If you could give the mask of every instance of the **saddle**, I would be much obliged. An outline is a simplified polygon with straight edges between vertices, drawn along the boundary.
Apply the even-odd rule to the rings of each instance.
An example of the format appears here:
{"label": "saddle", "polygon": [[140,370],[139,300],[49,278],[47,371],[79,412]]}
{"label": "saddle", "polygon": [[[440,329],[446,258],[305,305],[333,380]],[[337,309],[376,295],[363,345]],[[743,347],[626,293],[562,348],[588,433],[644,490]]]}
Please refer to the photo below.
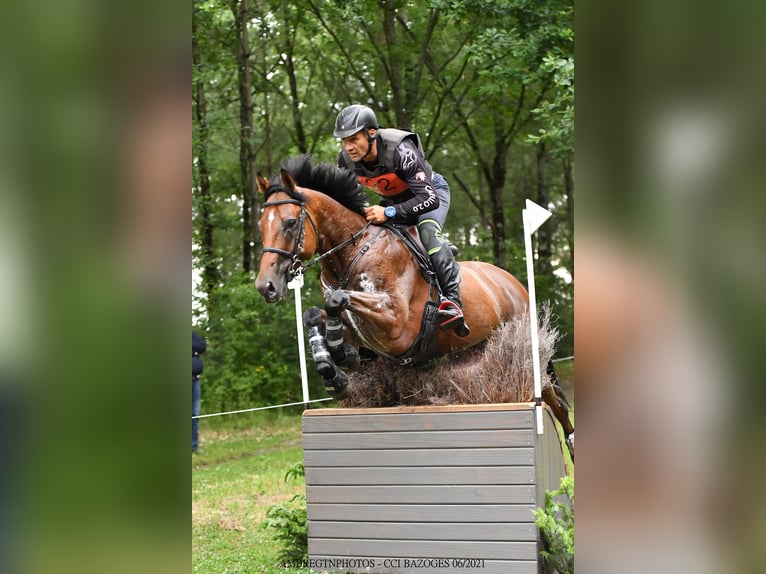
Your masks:
{"label": "saddle", "polygon": [[419,235],[415,226],[410,226],[387,223],[381,225],[386,228],[400,239],[407,247],[412,254],[419,265],[424,279],[433,287],[438,288],[438,282],[432,265],[429,257],[420,239]]}
{"label": "saddle", "polygon": [[[412,346],[402,355],[393,358],[403,365],[420,365],[441,354],[439,349],[435,342],[435,335],[438,324],[437,317],[441,291],[432,264],[415,227],[388,223],[382,225],[400,239],[407,247],[419,265],[423,277],[430,286],[429,297],[425,305],[420,331]],[[455,249],[453,245],[448,243],[449,249]]]}

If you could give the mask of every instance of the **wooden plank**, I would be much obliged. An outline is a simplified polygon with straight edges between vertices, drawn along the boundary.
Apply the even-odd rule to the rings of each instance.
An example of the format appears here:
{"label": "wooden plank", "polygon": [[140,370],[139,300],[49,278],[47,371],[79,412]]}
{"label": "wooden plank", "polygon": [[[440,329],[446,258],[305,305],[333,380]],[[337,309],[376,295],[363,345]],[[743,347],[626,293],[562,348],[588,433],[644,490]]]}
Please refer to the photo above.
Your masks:
{"label": "wooden plank", "polygon": [[459,521],[464,523],[481,522],[530,522],[534,520],[535,504],[482,504],[478,505],[464,504],[356,504],[334,503],[316,503],[311,499],[307,505],[307,516],[309,520],[329,520],[344,521],[365,520],[379,522],[387,521],[404,522],[452,522]]}
{"label": "wooden plank", "polygon": [[383,414],[359,414],[339,416],[304,417],[303,422],[303,433],[337,432],[413,431],[418,430],[457,430],[532,429],[534,425],[534,410],[515,410],[514,411],[462,412],[429,412],[410,414],[395,413]]}
{"label": "wooden plank", "polygon": [[306,468],[319,466],[326,467],[345,467],[368,466],[386,467],[397,466],[516,466],[514,465],[531,466],[535,464],[534,449],[525,447],[513,448],[419,449],[397,450],[369,450],[365,449],[340,451],[336,450],[313,450],[304,448],[304,461]]}
{"label": "wooden plank", "polygon": [[308,536],[312,538],[344,538],[367,539],[416,540],[496,541],[526,541],[535,542],[537,538],[537,527],[532,523],[464,523],[460,522],[446,523],[369,522],[314,521],[310,520],[308,524]]}
{"label": "wooden plank", "polygon": [[310,538],[308,542],[309,556],[323,555],[339,557],[365,557],[370,556],[439,558],[443,559],[456,558],[467,558],[513,560],[535,560],[537,556],[537,542],[489,542],[467,541],[416,541],[367,539],[363,540],[324,538]]}
{"label": "wooden plank", "polygon": [[481,404],[451,405],[435,405],[401,406],[378,408],[330,408],[310,409],[303,412],[303,417],[324,416],[340,416],[364,414],[414,413],[452,412],[495,411],[534,410],[534,402],[523,402],[521,403],[503,403]]}
{"label": "wooden plank", "polygon": [[[448,558],[446,567],[439,567],[438,559],[389,558],[383,557],[365,557],[363,560],[374,565],[351,568],[347,566],[329,567],[335,561],[343,561],[342,557],[318,555],[312,556],[310,564],[315,572],[343,572],[371,574],[451,574],[455,573],[476,574],[539,574],[537,561],[522,561],[482,560],[480,564],[464,567],[460,567]],[[418,564],[417,560],[429,560],[421,563],[425,566],[420,568],[412,564]]]}
{"label": "wooden plank", "polygon": [[313,503],[335,503],[362,504],[371,503],[386,504],[421,503],[464,504],[526,504],[535,502],[535,486],[504,485],[454,486],[307,486],[307,499]]}
{"label": "wooden plank", "polygon": [[413,485],[486,484],[518,484],[533,485],[535,480],[535,468],[531,466],[515,466],[511,467],[495,466],[464,466],[462,467],[388,467],[383,470],[379,467],[338,468],[334,467],[305,467],[305,481],[307,485]]}
{"label": "wooden plank", "polygon": [[534,446],[534,430],[498,430],[452,431],[394,432],[359,433],[303,433],[303,449],[308,450],[319,449],[336,450],[385,449],[452,448],[524,447]]}
{"label": "wooden plank", "polygon": [[535,470],[536,474],[536,490],[537,502],[540,507],[544,507],[546,490],[557,490],[560,486],[560,478],[566,475],[565,461],[563,449],[568,448],[561,442],[556,420],[548,407],[543,410],[543,422],[544,434],[540,435],[535,434],[536,440],[535,456],[536,460]]}

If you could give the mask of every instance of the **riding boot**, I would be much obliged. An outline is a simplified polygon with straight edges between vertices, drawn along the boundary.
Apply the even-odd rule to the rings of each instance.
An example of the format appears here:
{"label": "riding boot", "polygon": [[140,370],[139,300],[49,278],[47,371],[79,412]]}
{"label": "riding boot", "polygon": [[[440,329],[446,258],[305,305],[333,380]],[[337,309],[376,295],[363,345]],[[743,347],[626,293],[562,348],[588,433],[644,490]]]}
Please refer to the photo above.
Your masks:
{"label": "riding boot", "polygon": [[439,249],[429,255],[445,300],[440,303],[438,315],[440,321],[439,327],[453,329],[458,336],[463,337],[467,336],[470,331],[464,319],[460,294],[460,268],[447,244],[443,243]]}

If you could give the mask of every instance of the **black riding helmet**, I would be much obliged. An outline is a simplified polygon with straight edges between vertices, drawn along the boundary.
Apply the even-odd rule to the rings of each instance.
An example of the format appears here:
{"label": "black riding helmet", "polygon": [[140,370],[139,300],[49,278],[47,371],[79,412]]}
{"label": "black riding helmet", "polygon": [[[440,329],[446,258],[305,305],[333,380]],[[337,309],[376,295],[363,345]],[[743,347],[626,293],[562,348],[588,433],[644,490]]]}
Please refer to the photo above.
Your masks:
{"label": "black riding helmet", "polygon": [[346,138],[362,130],[378,129],[379,125],[375,113],[368,106],[354,104],[345,108],[337,115],[333,135],[337,138]]}

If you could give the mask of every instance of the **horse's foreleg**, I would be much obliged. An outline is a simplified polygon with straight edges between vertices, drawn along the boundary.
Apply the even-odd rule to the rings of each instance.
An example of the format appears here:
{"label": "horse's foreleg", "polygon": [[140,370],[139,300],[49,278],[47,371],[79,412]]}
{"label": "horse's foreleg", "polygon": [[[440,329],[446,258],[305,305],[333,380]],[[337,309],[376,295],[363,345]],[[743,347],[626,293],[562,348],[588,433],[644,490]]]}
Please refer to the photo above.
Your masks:
{"label": "horse's foreleg", "polygon": [[315,307],[311,307],[304,312],[303,319],[304,325],[308,331],[308,339],[313,359],[315,363],[317,372],[323,377],[325,388],[331,395],[338,399],[345,398],[348,381],[347,376],[335,365],[322,329],[324,321],[321,310]]}
{"label": "horse's foreleg", "polygon": [[329,351],[333,360],[336,365],[345,367],[352,371],[359,367],[359,354],[357,349],[343,341],[343,324],[341,318],[341,314],[350,301],[348,293],[344,291],[338,290],[333,292],[326,303],[325,308],[327,314],[326,331],[326,339]]}

